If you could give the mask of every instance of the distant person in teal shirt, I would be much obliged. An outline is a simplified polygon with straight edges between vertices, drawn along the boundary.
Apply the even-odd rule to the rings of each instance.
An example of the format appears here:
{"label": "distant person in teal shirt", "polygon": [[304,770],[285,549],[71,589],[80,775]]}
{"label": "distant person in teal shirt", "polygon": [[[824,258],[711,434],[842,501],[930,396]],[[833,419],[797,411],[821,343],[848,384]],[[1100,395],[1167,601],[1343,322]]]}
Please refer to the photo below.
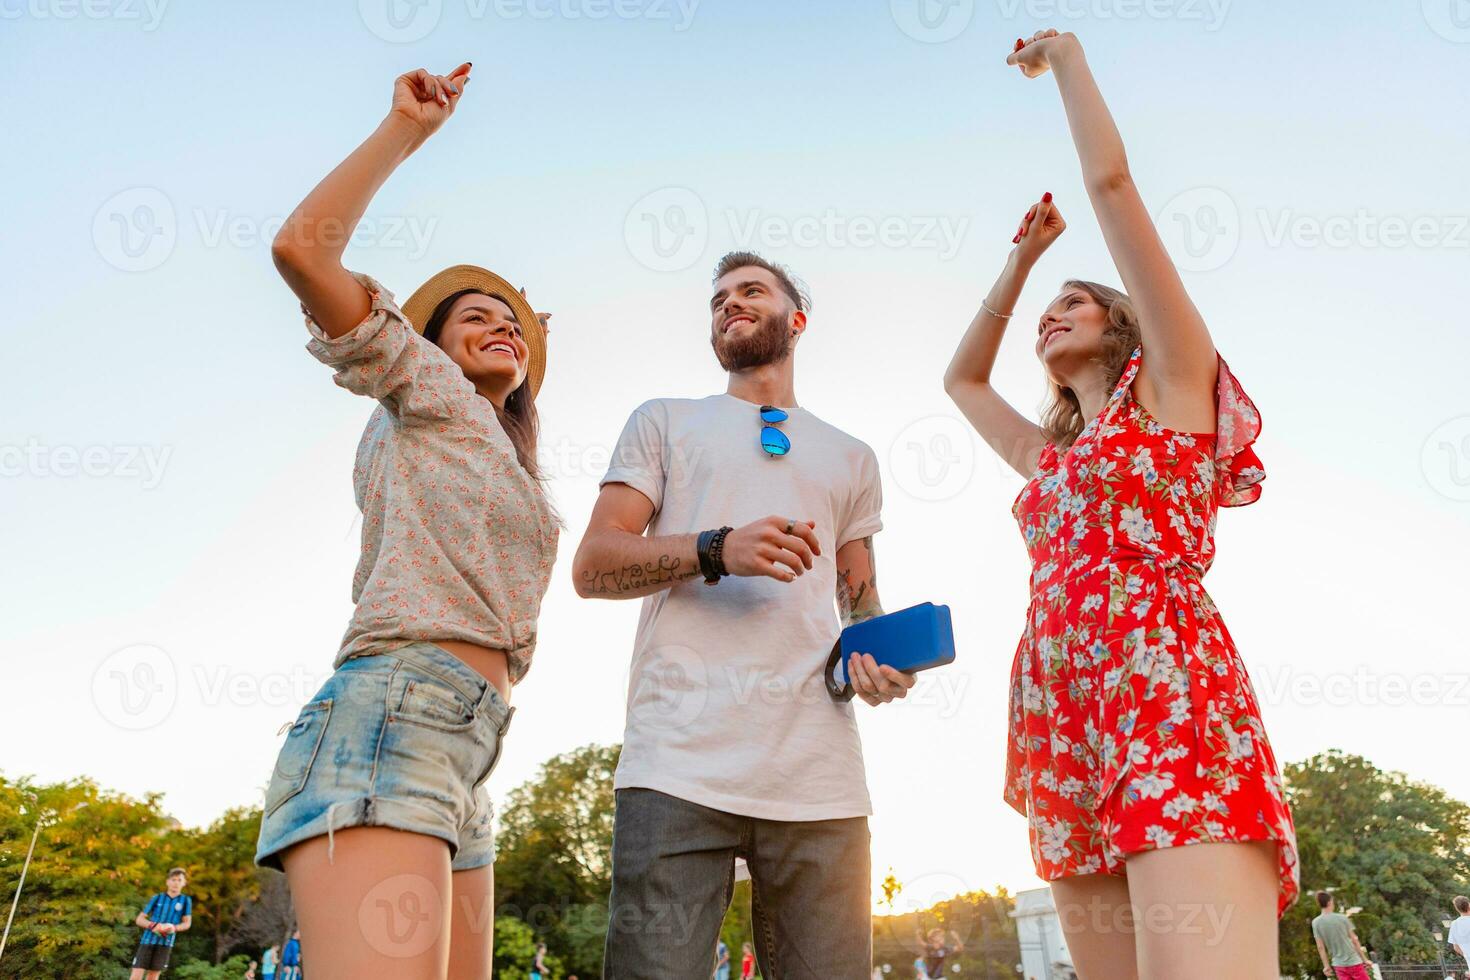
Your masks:
{"label": "distant person in teal shirt", "polygon": [[1324,968],[1324,974],[1337,980],[1372,980],[1367,966],[1368,958],[1359,941],[1350,918],[1335,911],[1334,897],[1327,891],[1318,891],[1316,897],[1322,912],[1312,920],[1311,927]]}

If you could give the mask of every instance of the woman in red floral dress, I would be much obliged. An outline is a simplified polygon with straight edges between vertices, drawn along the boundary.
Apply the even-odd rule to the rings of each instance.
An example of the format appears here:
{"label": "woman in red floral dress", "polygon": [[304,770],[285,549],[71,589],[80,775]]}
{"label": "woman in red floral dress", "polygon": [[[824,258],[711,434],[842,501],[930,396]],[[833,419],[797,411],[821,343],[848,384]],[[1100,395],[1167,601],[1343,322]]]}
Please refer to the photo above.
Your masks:
{"label": "woman in red floral dress", "polygon": [[1033,564],[1027,620],[1012,669],[1006,800],[1028,817],[1037,874],[1050,881],[1069,948],[1082,978],[1276,977],[1277,917],[1298,895],[1295,831],[1244,663],[1200,580],[1213,560],[1216,508],[1252,503],[1265,474],[1250,446],[1261,429],[1257,411],[1217,352],[1161,242],[1129,173],[1123,146],[1074,35],[1046,31],[1018,43],[1008,60],[1028,77],[1055,73],[1094,210],[1128,293],[1071,279],[1042,315],[1035,344],[1053,393],[1040,426],[1026,419],[996,394],[988,381],[1006,323],[1033,264],[1066,226],[1048,192],[1022,219],[1007,266],[969,328],[946,374],[946,389],[990,445],[1029,480],[1013,507]]}

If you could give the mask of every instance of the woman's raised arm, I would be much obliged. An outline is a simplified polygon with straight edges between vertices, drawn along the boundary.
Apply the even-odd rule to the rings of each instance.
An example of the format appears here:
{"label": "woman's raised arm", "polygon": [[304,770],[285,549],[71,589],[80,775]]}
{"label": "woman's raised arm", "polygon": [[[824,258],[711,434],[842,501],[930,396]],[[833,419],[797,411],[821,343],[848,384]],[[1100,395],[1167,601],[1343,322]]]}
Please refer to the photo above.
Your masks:
{"label": "woman's raised arm", "polygon": [[273,260],[282,277],[327,334],[334,339],[348,333],[370,313],[371,305],[368,291],[342,267],[341,257],[355,228],[375,193],[397,166],[434,133],[453,112],[469,78],[470,64],[465,63],[446,76],[435,76],[422,69],[399,76],[395,81],[391,111],[375,131],[305,197],[285,223],[271,246]]}
{"label": "woman's raised arm", "polygon": [[1042,429],[1009,404],[990,384],[991,373],[1004,332],[1027,278],[1036,261],[1065,228],[1065,223],[1053,204],[1049,192],[1027,212],[1013,240],[1016,246],[959,344],[944,377],[945,390],[982,437],[1003,460],[1024,477],[1031,476],[1047,441]]}
{"label": "woman's raised arm", "polygon": [[1072,33],[1038,32],[1030,41],[1018,40],[1006,63],[1019,66],[1028,78],[1054,72],[1082,169],[1085,186],[1113,261],[1138,314],[1146,356],[1144,367],[1165,413],[1192,417],[1201,403],[1213,413],[1218,357],[1205,323],[1189,297],[1131,177],[1123,142],[1088,66],[1080,42]]}

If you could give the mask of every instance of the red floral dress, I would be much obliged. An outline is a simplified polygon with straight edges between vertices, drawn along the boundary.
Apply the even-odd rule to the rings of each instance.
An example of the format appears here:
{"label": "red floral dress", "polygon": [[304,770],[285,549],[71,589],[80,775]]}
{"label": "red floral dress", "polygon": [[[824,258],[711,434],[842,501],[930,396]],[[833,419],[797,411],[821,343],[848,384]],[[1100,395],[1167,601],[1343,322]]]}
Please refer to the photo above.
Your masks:
{"label": "red floral dress", "polygon": [[1254,503],[1265,473],[1250,446],[1261,430],[1259,414],[1222,359],[1218,371],[1216,435],[1183,433],[1162,427],[1133,397],[1131,386],[1142,361],[1137,350],[1103,410],[1064,454],[1049,444],[1013,508],[1032,561],[1031,600],[1011,675],[1006,801],[1028,818],[1036,871],[1045,880],[1096,873],[1123,874],[1123,858],[1134,852],[1200,842],[1273,840],[1279,845],[1279,911],[1284,911],[1300,892],[1294,827],[1246,668],[1201,580],[1213,560],[1217,507]]}

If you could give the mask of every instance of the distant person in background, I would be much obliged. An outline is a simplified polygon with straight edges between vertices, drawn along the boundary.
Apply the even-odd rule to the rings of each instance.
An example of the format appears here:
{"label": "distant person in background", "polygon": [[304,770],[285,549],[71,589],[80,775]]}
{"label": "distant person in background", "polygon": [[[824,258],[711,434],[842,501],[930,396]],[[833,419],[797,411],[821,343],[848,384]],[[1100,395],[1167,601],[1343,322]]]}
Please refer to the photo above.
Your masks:
{"label": "distant person in background", "polygon": [[1470,966],[1470,899],[1465,896],[1456,896],[1453,900],[1454,909],[1459,913],[1459,917],[1450,924],[1448,936],[1448,941],[1456,953]]}
{"label": "distant person in background", "polygon": [[715,980],[730,980],[731,970],[730,948],[721,939],[717,944],[714,976]]}
{"label": "distant person in background", "polygon": [[542,943],[537,946],[533,965],[530,974],[530,980],[544,980],[547,973],[547,967],[545,966],[544,959],[547,949],[546,944]]}
{"label": "distant person in background", "polygon": [[261,964],[261,973],[264,980],[276,980],[276,975],[280,954],[278,945],[274,944],[262,953]]}
{"label": "distant person in background", "polygon": [[1318,891],[1316,897],[1322,912],[1312,920],[1311,926],[1317,948],[1322,959],[1325,976],[1339,980],[1372,980],[1367,964],[1369,958],[1360,943],[1350,919],[1345,915],[1336,912],[1333,895],[1326,891]]}
{"label": "distant person in background", "polygon": [[257,961],[251,960],[248,964],[245,974],[243,976],[242,980],[257,980]]}
{"label": "distant person in background", "polygon": [[963,951],[963,944],[957,934],[952,931],[948,934],[953,944],[947,944],[944,930],[936,927],[930,930],[926,936],[920,936],[921,952],[928,978],[938,978],[943,976],[948,958]]}
{"label": "distant person in background", "polygon": [[741,980],[752,980],[754,973],[755,956],[751,944],[747,942],[742,944]]}
{"label": "distant person in background", "polygon": [[280,980],[301,980],[301,956],[300,929],[293,929],[291,937],[286,943],[281,956]]}
{"label": "distant person in background", "polygon": [[182,893],[187,879],[185,870],[179,866],[170,870],[166,877],[166,890],[152,896],[135,919],[135,925],[144,930],[131,965],[130,980],[158,980],[163,970],[167,968],[177,933],[187,931],[192,923],[192,898]]}

